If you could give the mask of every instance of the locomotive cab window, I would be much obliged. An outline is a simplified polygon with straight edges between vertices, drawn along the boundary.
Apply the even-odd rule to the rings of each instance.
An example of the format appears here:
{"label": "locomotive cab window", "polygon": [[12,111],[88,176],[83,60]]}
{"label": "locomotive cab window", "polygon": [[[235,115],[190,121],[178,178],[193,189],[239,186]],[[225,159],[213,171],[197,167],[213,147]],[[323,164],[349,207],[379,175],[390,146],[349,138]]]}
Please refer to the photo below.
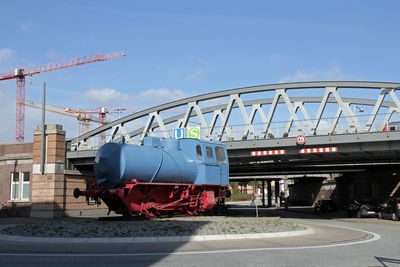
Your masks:
{"label": "locomotive cab window", "polygon": [[215,147],[215,151],[216,155],[217,163],[222,164],[226,164],[226,162],[225,151],[223,147]]}
{"label": "locomotive cab window", "polygon": [[196,148],[197,156],[200,160],[202,157],[202,150],[200,145],[197,145]]}
{"label": "locomotive cab window", "polygon": [[206,147],[206,152],[207,158],[212,159],[213,159],[213,152],[211,147]]}

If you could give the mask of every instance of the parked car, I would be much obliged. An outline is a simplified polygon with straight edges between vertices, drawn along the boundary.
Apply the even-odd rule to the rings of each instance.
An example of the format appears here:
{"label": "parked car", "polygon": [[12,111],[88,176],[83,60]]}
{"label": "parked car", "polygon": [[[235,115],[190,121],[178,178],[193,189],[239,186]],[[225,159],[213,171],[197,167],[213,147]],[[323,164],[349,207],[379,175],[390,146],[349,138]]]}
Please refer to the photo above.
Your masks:
{"label": "parked car", "polygon": [[337,206],[335,202],[331,199],[320,199],[322,200],[318,200],[314,205],[314,209],[315,213],[319,213],[330,212],[336,212],[337,210]]}
{"label": "parked car", "polygon": [[356,218],[365,217],[374,217],[378,216],[379,209],[378,208],[378,204],[375,200],[369,199],[364,199],[360,200],[354,200],[349,203],[348,208],[348,216],[351,217],[358,217]]}
{"label": "parked car", "polygon": [[400,198],[388,198],[386,201],[379,205],[379,210],[378,217],[381,218],[389,218],[395,221],[398,221],[400,217]]}

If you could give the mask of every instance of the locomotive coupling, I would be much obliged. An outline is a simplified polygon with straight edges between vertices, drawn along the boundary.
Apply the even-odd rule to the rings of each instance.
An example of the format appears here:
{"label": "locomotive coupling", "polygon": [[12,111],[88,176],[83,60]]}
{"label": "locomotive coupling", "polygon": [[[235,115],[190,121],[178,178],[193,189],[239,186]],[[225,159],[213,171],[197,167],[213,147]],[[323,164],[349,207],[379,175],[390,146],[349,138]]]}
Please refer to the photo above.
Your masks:
{"label": "locomotive coupling", "polygon": [[78,197],[84,194],[80,191],[80,189],[79,188],[75,188],[73,192],[73,196],[76,198],[80,198]]}

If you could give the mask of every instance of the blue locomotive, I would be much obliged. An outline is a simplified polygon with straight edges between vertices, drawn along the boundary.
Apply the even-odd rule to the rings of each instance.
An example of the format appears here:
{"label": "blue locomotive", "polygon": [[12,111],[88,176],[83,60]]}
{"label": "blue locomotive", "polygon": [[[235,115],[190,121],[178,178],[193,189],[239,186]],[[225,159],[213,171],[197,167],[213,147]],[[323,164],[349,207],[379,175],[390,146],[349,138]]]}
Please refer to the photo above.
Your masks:
{"label": "blue locomotive", "polygon": [[185,213],[194,214],[216,209],[220,211],[224,209],[225,197],[230,197],[229,182],[229,164],[225,144],[195,139],[168,139],[152,137],[146,137],[142,146],[120,143],[107,143],[100,148],[95,158],[94,167],[94,173],[97,180],[97,185],[84,191],[74,190],[74,197],[82,195],[104,200],[110,211],[130,216],[136,214],[144,214],[148,216],[153,216],[163,212],[179,211]]}

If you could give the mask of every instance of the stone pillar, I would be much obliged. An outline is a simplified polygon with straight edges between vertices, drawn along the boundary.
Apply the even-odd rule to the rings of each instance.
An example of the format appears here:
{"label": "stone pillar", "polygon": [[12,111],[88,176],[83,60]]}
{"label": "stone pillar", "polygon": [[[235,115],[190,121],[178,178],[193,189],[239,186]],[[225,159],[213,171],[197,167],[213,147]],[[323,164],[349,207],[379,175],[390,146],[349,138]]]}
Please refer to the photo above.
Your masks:
{"label": "stone pillar", "polygon": [[65,131],[63,130],[61,125],[46,125],[45,132],[45,149],[46,153],[45,157],[44,174],[40,173],[41,140],[41,126],[38,126],[36,131],[34,131],[33,156],[33,166],[31,186],[31,199],[32,207],[30,215],[32,217],[59,217],[64,215],[65,203],[64,197],[65,193],[64,168],[65,160]]}
{"label": "stone pillar", "polygon": [[275,207],[280,207],[280,195],[279,180],[274,180],[275,188]]}
{"label": "stone pillar", "polygon": [[272,207],[272,193],[271,180],[267,180],[267,184],[268,198],[268,207]]}
{"label": "stone pillar", "polygon": [[265,182],[266,181],[262,180],[262,206],[265,207]]}

